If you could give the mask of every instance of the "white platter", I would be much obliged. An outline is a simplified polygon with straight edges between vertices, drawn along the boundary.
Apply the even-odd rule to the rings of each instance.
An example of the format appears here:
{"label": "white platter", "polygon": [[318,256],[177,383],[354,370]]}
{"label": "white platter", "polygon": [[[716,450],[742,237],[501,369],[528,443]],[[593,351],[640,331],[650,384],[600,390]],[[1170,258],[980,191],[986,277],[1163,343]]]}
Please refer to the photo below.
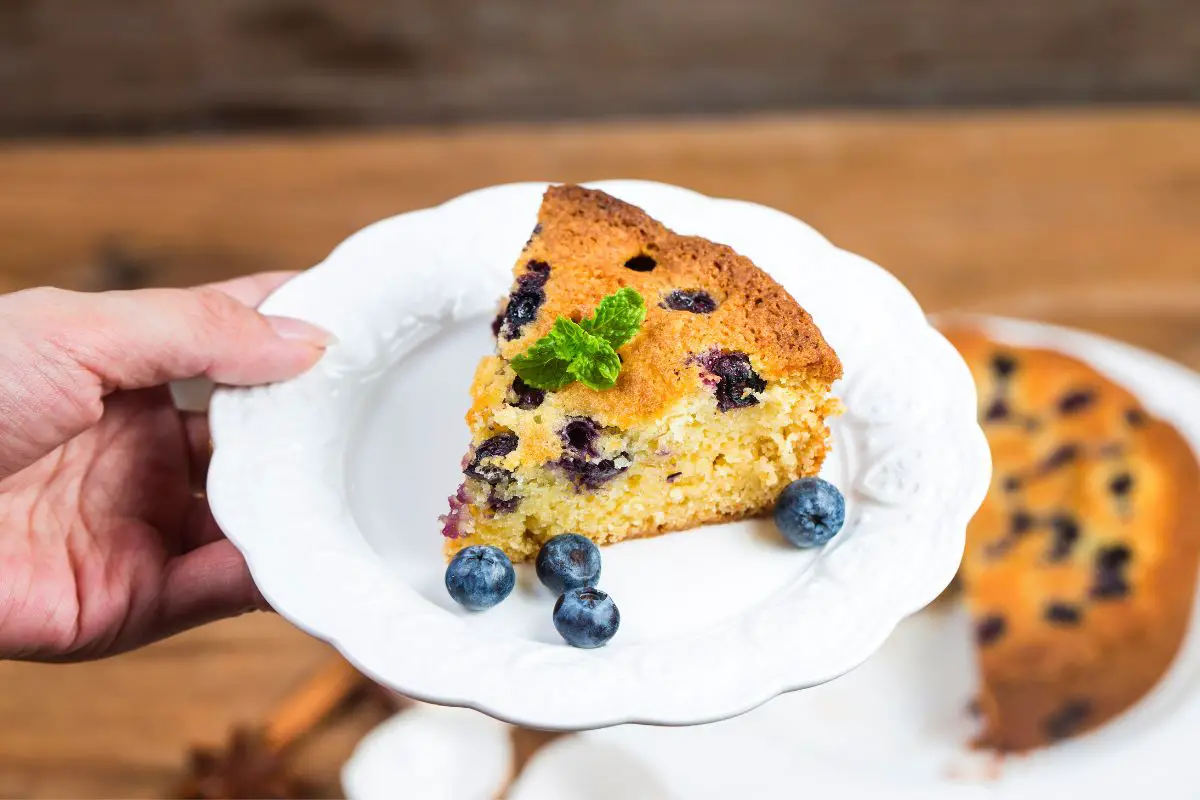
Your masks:
{"label": "white platter", "polygon": [[879,647],[897,623],[932,600],[950,580],[961,556],[965,526],[985,494],[991,469],[985,440],[975,421],[974,388],[966,367],[901,284],[875,264],[836,248],[806,225],[776,210],[654,183],[618,181],[591,184],[642,207],[672,228],[730,244],[774,276],[808,309],[844,362],[846,377],[835,388],[849,410],[834,426],[834,452],[823,474],[847,495],[848,523],[835,542],[816,552],[785,547],[768,521],[749,521],[607,547],[601,585],[622,608],[622,629],[607,647],[576,651],[559,641],[549,618],[553,599],[523,566],[514,595],[490,612],[471,616],[445,595],[438,517],[459,481],[459,462],[469,440],[463,418],[475,362],[492,347],[487,323],[511,281],[511,263],[529,234],[545,183],[494,187],[374,224],[346,240],[329,257],[266,300],[264,312],[306,318],[332,331],[339,340],[315,369],[298,379],[265,388],[218,390],[210,412],[216,452],[209,476],[209,499],[219,524],[245,556],[264,595],[284,617],[335,645],[363,671],[403,694],[440,704],[470,706],[502,719],[548,729],[582,729],[635,721],[684,726],[743,713],[782,692],[821,684],[855,667]]}

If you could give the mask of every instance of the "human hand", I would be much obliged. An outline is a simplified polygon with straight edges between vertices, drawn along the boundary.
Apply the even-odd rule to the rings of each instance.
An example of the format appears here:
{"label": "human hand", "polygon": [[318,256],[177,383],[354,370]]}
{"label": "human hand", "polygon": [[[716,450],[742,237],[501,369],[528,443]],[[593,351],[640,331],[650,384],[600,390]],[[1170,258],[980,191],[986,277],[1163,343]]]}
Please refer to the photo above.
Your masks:
{"label": "human hand", "polygon": [[131,649],[200,624],[267,606],[254,586],[241,555],[219,530],[201,493],[210,452],[207,426],[202,416],[181,414],[174,406],[166,382],[200,376],[222,383],[244,385],[284,380],[305,371],[319,359],[330,339],[324,331],[298,320],[265,317],[252,308],[292,275],[272,272],[196,289],[159,289],[88,294],[41,288],[0,296],[0,658],[58,661],[96,658]]}

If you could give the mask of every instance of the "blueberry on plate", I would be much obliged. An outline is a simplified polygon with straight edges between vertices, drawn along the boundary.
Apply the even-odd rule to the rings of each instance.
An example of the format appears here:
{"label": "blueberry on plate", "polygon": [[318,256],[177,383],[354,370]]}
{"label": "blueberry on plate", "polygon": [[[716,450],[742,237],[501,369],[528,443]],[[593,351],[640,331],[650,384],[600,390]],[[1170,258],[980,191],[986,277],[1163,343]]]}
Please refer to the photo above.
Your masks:
{"label": "blueberry on plate", "polygon": [[538,578],[547,587],[557,594],[561,594],[564,590],[596,585],[601,569],[601,557],[598,547],[589,539],[579,534],[568,533],[555,536],[543,544],[536,558],[535,567]]}
{"label": "blueberry on plate", "polygon": [[581,587],[568,590],[559,597],[554,606],[553,621],[555,628],[567,643],[578,648],[597,648],[608,642],[617,632],[620,622],[620,614],[616,605],[606,593],[590,587]]}
{"label": "blueberry on plate", "polygon": [[514,568],[510,560],[500,549],[490,546],[475,545],[464,548],[453,557],[445,572],[445,583],[450,596],[461,605],[472,611],[481,611],[496,605],[505,599],[514,588],[516,577]]}
{"label": "blueberry on plate", "polygon": [[779,496],[774,513],[775,523],[785,538],[797,547],[806,548],[824,545],[840,531],[844,523],[845,513],[844,498],[838,489],[822,478],[806,477],[795,481],[788,485]]}

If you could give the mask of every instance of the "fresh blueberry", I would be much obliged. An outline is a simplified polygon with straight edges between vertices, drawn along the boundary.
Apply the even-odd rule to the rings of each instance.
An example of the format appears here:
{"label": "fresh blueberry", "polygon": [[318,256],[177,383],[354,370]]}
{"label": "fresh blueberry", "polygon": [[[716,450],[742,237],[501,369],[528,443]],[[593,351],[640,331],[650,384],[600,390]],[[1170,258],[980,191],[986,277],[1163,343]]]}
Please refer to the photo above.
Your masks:
{"label": "fresh blueberry", "polygon": [[476,545],[465,548],[457,553],[448,565],[445,576],[446,588],[453,599],[466,608],[473,611],[485,610],[503,601],[514,589],[516,577],[514,567],[509,559],[500,549],[491,546]]}
{"label": "fresh blueberry", "polygon": [[821,478],[807,477],[793,482],[786,487],[780,495],[775,508],[774,517],[777,526],[786,539],[796,546],[801,548],[821,546],[827,542],[841,530],[845,516],[845,504],[843,496],[837,488]]}
{"label": "fresh blueberry", "polygon": [[606,593],[590,587],[581,587],[568,590],[559,597],[554,606],[553,619],[555,628],[569,645],[581,648],[595,648],[604,645],[616,634],[620,623],[620,614],[616,605]]}
{"label": "fresh blueberry", "polygon": [[599,578],[601,569],[601,557],[598,547],[589,539],[579,534],[569,533],[555,536],[543,544],[536,558],[536,573],[543,584],[559,595],[566,590],[595,585]]}

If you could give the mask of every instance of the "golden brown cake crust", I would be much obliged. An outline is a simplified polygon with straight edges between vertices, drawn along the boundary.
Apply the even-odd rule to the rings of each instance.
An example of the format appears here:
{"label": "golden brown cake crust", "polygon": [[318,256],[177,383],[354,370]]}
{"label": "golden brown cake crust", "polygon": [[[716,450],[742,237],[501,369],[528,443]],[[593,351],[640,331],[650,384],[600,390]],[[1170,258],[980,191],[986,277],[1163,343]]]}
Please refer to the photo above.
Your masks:
{"label": "golden brown cake crust", "polygon": [[[533,559],[544,542],[561,533],[579,533],[601,545],[758,514],[769,508],[789,481],[818,473],[829,448],[828,418],[840,411],[829,385],[841,375],[841,364],[808,315],[778,284],[729,248],[692,237],[677,236],[633,206],[597,191],[560,185],[547,190],[533,234],[516,262],[512,289],[494,323],[498,352],[481,360],[471,386],[471,445],[463,461],[464,479],[441,520],[447,555],[477,543],[501,548],[514,561]],[[646,319],[633,338],[618,349],[622,372],[614,388],[599,391],[578,383],[543,392],[517,377],[510,360],[527,349],[562,316],[578,321],[591,314],[602,299],[624,287],[634,287],[646,301]]]}
{"label": "golden brown cake crust", "polygon": [[[605,424],[628,427],[651,418],[694,388],[699,373],[687,365],[690,356],[717,347],[751,353],[761,362],[754,365],[767,380],[788,376],[829,384],[842,376],[842,364],[809,315],[777,282],[730,248],[696,237],[677,235],[638,208],[601,192],[572,185],[549,187],[539,213],[539,227],[524,250],[516,271],[519,276],[525,263],[540,262],[551,265],[542,308],[516,339],[499,341],[499,354],[509,360],[547,333],[559,315],[578,320],[592,313],[601,298],[627,286],[637,289],[647,302],[647,317],[640,334],[620,351],[626,365],[615,388],[598,393],[576,383],[560,391],[566,403]],[[672,311],[660,306],[666,294],[677,289],[706,291],[719,304],[709,315]],[[653,259],[654,269],[640,272],[623,265],[639,255]]]}
{"label": "golden brown cake crust", "polygon": [[975,621],[982,684],[979,706],[985,727],[979,745],[1005,751],[1024,751],[1098,727],[1133,704],[1151,689],[1171,664],[1189,624],[1200,554],[1200,469],[1191,448],[1170,425],[1150,417],[1130,393],[1083,363],[1056,352],[996,344],[976,329],[961,327],[944,331],[970,365],[978,386],[980,418],[992,448],[995,475],[987,499],[968,529],[968,543],[960,575],[964,600]]}

